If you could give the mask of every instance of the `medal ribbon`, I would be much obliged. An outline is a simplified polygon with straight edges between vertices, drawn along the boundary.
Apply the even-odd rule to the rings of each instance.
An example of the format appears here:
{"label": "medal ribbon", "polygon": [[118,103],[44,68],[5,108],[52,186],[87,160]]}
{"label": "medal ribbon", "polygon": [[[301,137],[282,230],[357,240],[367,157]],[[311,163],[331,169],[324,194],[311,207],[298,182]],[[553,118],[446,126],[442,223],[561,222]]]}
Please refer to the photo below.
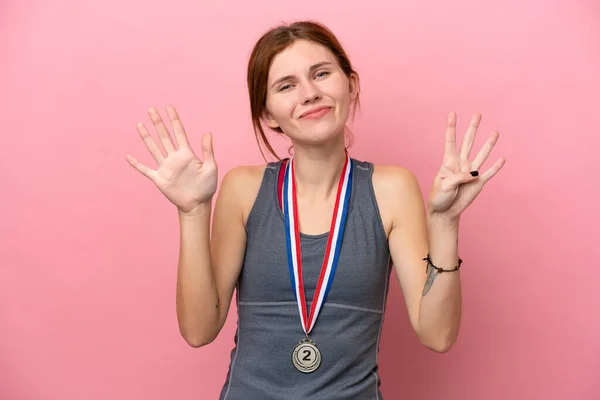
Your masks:
{"label": "medal ribbon", "polygon": [[314,326],[319,313],[326,299],[332,284],[338,263],[342,240],[348,211],[352,185],[353,167],[353,160],[347,155],[339,182],[326,250],[309,315],[307,315],[307,311],[302,269],[302,262],[297,204],[296,187],[294,169],[295,162],[293,158],[288,162],[284,176],[282,192],[283,211],[285,218],[287,254],[292,288],[297,301],[302,325],[307,336]]}

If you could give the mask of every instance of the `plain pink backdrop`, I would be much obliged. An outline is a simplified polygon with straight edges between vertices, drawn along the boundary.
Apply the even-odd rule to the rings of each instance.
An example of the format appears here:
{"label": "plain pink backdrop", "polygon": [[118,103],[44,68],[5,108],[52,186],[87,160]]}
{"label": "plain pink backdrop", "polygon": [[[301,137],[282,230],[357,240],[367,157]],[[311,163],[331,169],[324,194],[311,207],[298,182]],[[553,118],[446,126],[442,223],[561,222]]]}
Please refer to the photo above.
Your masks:
{"label": "plain pink backdrop", "polygon": [[[600,334],[598,164],[592,162],[600,147],[600,7],[595,0],[498,1],[460,0],[451,1],[375,0],[365,2],[173,0],[167,2],[131,0],[81,1],[4,0],[0,4],[0,119],[2,151],[0,157],[0,400],[216,399],[225,379],[236,321],[235,306],[219,338],[208,347],[194,349],[186,345],[176,328],[175,298],[178,228],[175,209],[147,179],[124,161],[128,151],[149,164],[149,156],[135,130],[137,120],[148,122],[147,108],[176,105],[194,146],[199,150],[201,133],[212,130],[221,176],[234,165],[262,163],[251,129],[245,79],[246,62],[253,43],[264,30],[282,21],[310,18],[324,22],[341,38],[362,78],[362,110],[352,127],[356,137],[351,156],[376,162],[405,165],[417,174],[425,196],[441,160],[446,113],[457,110],[461,137],[473,111],[484,114],[477,145],[495,128],[502,134],[488,166],[502,154],[508,162],[464,215],[461,224],[460,253],[463,258],[464,318],[458,344],[443,356],[423,348],[411,331],[397,282],[393,277],[380,354],[382,387],[386,399],[589,400],[600,399]],[[285,142],[276,143],[285,155]]]}

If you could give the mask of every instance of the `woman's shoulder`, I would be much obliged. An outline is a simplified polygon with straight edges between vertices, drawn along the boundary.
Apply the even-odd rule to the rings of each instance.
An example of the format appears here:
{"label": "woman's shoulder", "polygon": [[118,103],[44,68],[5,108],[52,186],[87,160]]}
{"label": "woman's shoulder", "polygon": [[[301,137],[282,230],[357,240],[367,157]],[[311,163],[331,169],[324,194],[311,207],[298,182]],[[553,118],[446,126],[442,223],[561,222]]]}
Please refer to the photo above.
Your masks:
{"label": "woman's shoulder", "polygon": [[223,178],[221,185],[221,189],[227,189],[227,191],[237,196],[243,195],[253,191],[258,191],[266,169],[270,167],[268,163],[267,165],[246,165],[234,167],[227,171]]}
{"label": "woman's shoulder", "polygon": [[[244,165],[231,168],[225,175],[223,179],[223,184],[235,186],[243,191],[257,192],[263,180],[269,177],[274,178],[280,170],[280,168],[287,159],[269,162],[265,164],[255,165]],[[250,189],[257,189],[254,191]]]}
{"label": "woman's shoulder", "polygon": [[234,181],[237,183],[242,183],[248,179],[253,179],[262,178],[264,172],[268,165],[243,165],[234,167],[227,171],[225,175],[223,180]]}
{"label": "woman's shoulder", "polygon": [[398,217],[397,213],[402,211],[412,212],[414,201],[422,201],[422,193],[417,179],[414,173],[408,168],[396,165],[374,165],[372,179],[374,192],[384,225],[388,234]]}
{"label": "woman's shoulder", "polygon": [[252,208],[257,197],[266,172],[267,171],[276,167],[274,163],[259,165],[244,165],[231,168],[224,176],[220,186],[220,190],[223,196],[225,196],[229,199],[228,203],[235,203],[242,209],[244,224]]}
{"label": "woman's shoulder", "polygon": [[417,179],[415,175],[409,168],[399,165],[378,164],[368,161],[353,159],[357,169],[365,171],[369,174],[375,194],[379,198],[390,198],[390,201],[399,200],[402,194],[413,192],[417,188],[420,192]]}
{"label": "woman's shoulder", "polygon": [[372,171],[372,175],[374,180],[380,181],[380,183],[388,183],[395,184],[400,183],[397,181],[409,181],[415,179],[415,176],[411,170],[406,167],[399,165],[377,164],[370,161],[366,161],[357,159],[353,159],[357,167],[364,169],[368,169]]}
{"label": "woman's shoulder", "polygon": [[416,180],[416,176],[409,168],[398,165],[391,165],[373,164],[373,181],[377,180],[379,184],[396,186],[399,185],[411,184]]}

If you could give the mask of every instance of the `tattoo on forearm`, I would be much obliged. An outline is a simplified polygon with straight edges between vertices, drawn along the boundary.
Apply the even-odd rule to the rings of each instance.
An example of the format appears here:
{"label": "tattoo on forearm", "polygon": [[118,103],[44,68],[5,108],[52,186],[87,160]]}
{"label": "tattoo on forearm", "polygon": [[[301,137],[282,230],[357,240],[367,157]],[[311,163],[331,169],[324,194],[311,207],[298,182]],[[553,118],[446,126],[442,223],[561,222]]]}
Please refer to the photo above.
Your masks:
{"label": "tattoo on forearm", "polygon": [[439,273],[435,268],[429,267],[428,269],[426,282],[423,291],[422,296],[425,296],[429,291],[432,285],[439,274]]}

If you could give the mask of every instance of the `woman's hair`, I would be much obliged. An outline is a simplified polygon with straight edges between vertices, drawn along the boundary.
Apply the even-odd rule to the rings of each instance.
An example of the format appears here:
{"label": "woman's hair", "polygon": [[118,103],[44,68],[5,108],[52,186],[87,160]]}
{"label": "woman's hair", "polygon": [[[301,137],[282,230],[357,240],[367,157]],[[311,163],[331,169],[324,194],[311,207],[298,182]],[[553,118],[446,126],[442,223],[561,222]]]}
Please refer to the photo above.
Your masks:
{"label": "woman's hair", "polygon": [[[257,42],[251,54],[248,65],[247,78],[253,127],[259,148],[264,158],[261,142],[276,159],[281,160],[269,142],[263,129],[261,118],[265,110],[268,86],[268,77],[271,64],[275,56],[293,44],[296,40],[308,40],[324,46],[332,52],[344,73],[349,77],[354,74],[358,81],[358,74],[353,68],[345,51],[335,35],[326,27],[319,23],[311,21],[299,21],[288,25],[281,25],[266,32]],[[354,106],[354,112],[359,104],[358,92]],[[275,132],[284,133],[280,128],[275,128]]]}

